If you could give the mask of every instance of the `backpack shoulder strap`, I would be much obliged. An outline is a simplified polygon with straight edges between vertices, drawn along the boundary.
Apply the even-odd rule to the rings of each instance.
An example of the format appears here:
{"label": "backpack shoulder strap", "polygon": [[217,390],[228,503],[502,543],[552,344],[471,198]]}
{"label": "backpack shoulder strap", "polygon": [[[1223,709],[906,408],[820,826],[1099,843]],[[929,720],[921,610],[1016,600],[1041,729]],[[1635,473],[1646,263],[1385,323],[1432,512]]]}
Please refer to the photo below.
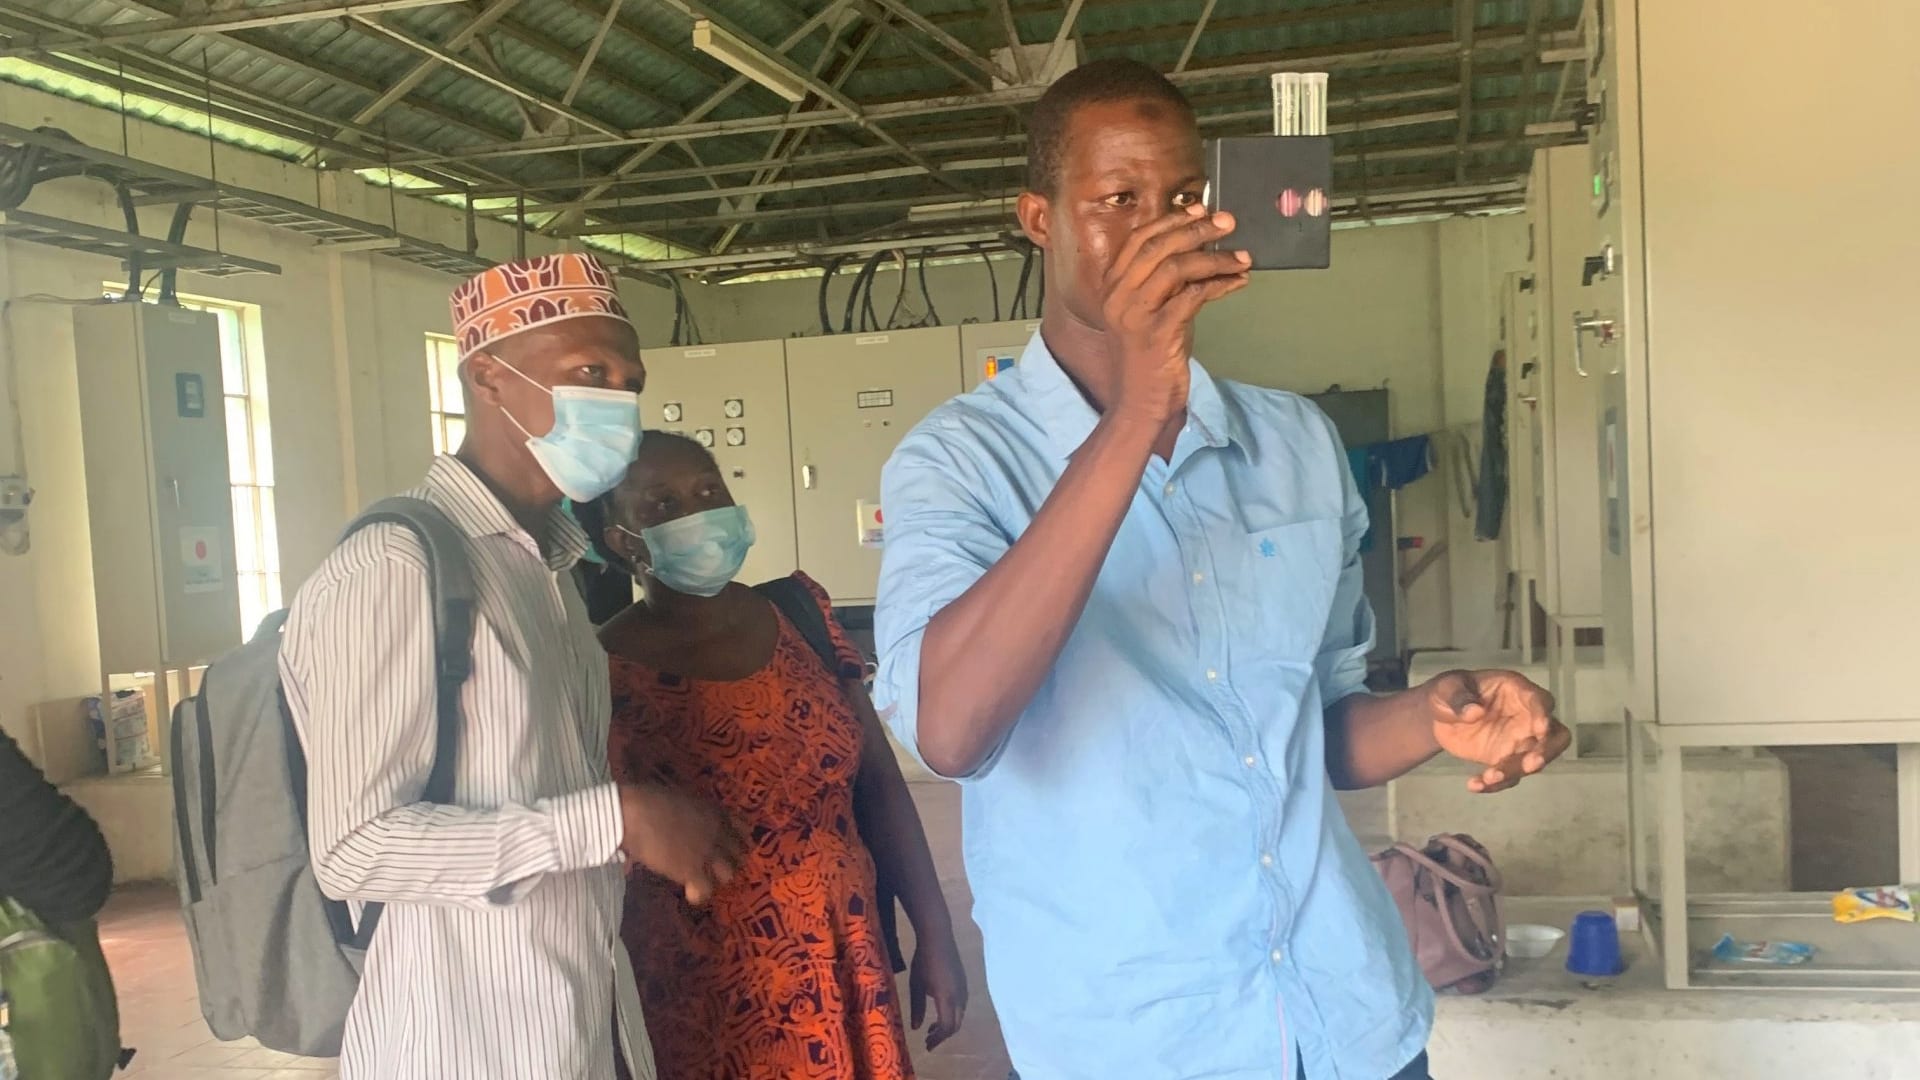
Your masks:
{"label": "backpack shoulder strap", "polygon": [[423,800],[443,804],[451,799],[460,732],[459,693],[472,672],[471,645],[476,594],[470,561],[461,531],[436,505],[419,498],[396,496],[376,501],[348,526],[342,540],[373,524],[393,524],[407,529],[419,539],[426,556],[435,632],[436,749]]}
{"label": "backpack shoulder strap", "polygon": [[[472,670],[471,644],[477,594],[470,561],[461,531],[438,507],[423,499],[395,495],[372,504],[342,534],[342,541],[370,525],[389,524],[407,529],[419,539],[428,565],[429,590],[435,634],[435,685],[436,741],[432,764],[422,796],[423,802],[450,803],[460,742],[460,693]],[[359,927],[348,942],[363,950],[369,947],[385,906],[377,901],[363,904]],[[339,938],[342,927],[352,927],[345,904],[329,901],[329,916]]]}
{"label": "backpack shoulder strap", "polygon": [[824,616],[811,593],[797,578],[789,576],[756,585],[753,589],[771,602],[798,630],[836,682],[840,681],[839,658]]}

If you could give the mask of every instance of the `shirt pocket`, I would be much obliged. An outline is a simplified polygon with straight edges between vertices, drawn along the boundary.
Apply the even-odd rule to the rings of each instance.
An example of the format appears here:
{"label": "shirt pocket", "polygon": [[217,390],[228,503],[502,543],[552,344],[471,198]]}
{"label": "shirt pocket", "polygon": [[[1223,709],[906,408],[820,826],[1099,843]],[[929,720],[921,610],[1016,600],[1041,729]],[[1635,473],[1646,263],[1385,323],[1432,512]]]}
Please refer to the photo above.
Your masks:
{"label": "shirt pocket", "polygon": [[1234,623],[1236,634],[1247,630],[1258,636],[1251,643],[1255,659],[1285,663],[1311,663],[1321,647],[1342,564],[1342,526],[1339,520],[1325,517],[1246,533],[1241,541],[1237,567],[1240,586],[1230,591],[1230,603],[1241,606]]}

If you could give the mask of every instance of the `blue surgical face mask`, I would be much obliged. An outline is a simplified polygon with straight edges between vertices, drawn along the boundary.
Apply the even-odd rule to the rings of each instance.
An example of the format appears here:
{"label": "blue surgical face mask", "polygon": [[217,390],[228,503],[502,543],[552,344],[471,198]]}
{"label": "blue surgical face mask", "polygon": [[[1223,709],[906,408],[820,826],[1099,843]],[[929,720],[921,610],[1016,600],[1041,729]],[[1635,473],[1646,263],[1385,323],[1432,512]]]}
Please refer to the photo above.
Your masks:
{"label": "blue surgical face mask", "polygon": [[757,537],[745,507],[731,506],[706,510],[636,532],[616,526],[644,542],[651,564],[645,570],[663,585],[678,592],[701,597],[717,596],[738,575],[748,552]]}
{"label": "blue surgical face mask", "polygon": [[641,436],[638,394],[614,389],[565,385],[547,389],[510,364],[500,361],[501,365],[553,397],[554,424],[549,433],[535,437],[510,412],[502,408],[509,421],[527,438],[527,447],[548,477],[567,498],[577,502],[592,501],[618,485],[635,459]]}

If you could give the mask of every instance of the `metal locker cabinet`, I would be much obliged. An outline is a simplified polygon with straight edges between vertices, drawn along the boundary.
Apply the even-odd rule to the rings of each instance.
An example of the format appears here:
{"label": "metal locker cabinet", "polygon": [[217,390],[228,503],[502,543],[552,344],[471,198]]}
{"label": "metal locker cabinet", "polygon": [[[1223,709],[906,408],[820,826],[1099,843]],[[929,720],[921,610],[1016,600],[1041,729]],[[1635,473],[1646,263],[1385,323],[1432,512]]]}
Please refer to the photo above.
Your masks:
{"label": "metal locker cabinet", "polygon": [[1544,560],[1544,543],[1537,498],[1541,460],[1540,405],[1542,376],[1533,342],[1526,337],[1527,313],[1532,307],[1532,297],[1522,289],[1523,273],[1513,272],[1504,276],[1501,288],[1501,322],[1507,329],[1503,347],[1506,353],[1508,496],[1503,528],[1509,546],[1512,568],[1522,584],[1515,597],[1517,616],[1516,639],[1522,642],[1523,650],[1531,648],[1531,606],[1528,591],[1539,592]]}
{"label": "metal locker cabinet", "polygon": [[1536,224],[1537,256],[1535,263],[1538,342],[1542,376],[1541,426],[1544,446],[1541,494],[1545,505],[1546,551],[1542,605],[1550,616],[1565,617],[1581,626],[1597,625],[1600,608],[1597,442],[1595,402],[1605,370],[1594,371],[1589,356],[1604,358],[1589,333],[1575,352],[1573,320],[1588,311],[1590,289],[1582,284],[1584,260],[1602,249],[1595,237],[1587,148],[1571,146],[1536,152],[1533,183],[1542,198]]}
{"label": "metal locker cabinet", "polygon": [[874,602],[880,562],[878,533],[883,536],[884,517],[879,508],[881,469],[903,435],[933,409],[961,391],[958,328],[940,327],[895,332],[794,339],[785,344],[792,432],[798,565],[823,584],[837,605],[865,605]]}
{"label": "metal locker cabinet", "polygon": [[783,342],[775,340],[708,346],[643,350],[648,382],[642,397],[643,427],[682,433],[709,445],[736,501],[749,510],[757,538],[740,574],[741,582],[756,583],[791,574],[797,568],[787,384]]}
{"label": "metal locker cabinet", "polygon": [[75,343],[80,365],[81,409],[90,530],[103,671],[127,672],[180,668],[210,660],[241,641],[227,438],[217,318],[211,314],[136,302],[75,309]]}
{"label": "metal locker cabinet", "polygon": [[970,391],[1016,363],[1032,337],[1040,328],[1040,321],[1035,319],[963,324],[960,328],[960,355],[964,391]]}
{"label": "metal locker cabinet", "polygon": [[[1706,0],[1588,1],[1586,23],[1596,36],[1589,80],[1591,185],[1597,242],[1616,246],[1616,271],[1590,288],[1586,367],[1602,382],[1597,400],[1603,601],[1608,674],[1624,695],[1634,889],[1644,896],[1669,986],[1742,984],[1693,963],[1719,919],[1735,914],[1755,937],[1802,930],[1823,952],[1806,966],[1768,975],[1767,986],[1912,990],[1920,986],[1920,948],[1900,937],[1857,948],[1820,935],[1831,919],[1827,893],[1690,896],[1688,763],[1717,748],[1896,744],[1899,880],[1920,880],[1920,685],[1898,676],[1911,661],[1912,597],[1920,594],[1920,564],[1911,556],[1920,502],[1904,496],[1904,466],[1920,453],[1920,428],[1912,420],[1920,377],[1902,301],[1920,290],[1911,240],[1920,219],[1909,194],[1920,171],[1920,149],[1885,132],[1909,128],[1920,75],[1910,60],[1920,9],[1894,0],[1860,0],[1844,20],[1808,19],[1781,5],[1750,5],[1734,20]],[[1871,210],[1801,227],[1808,210]],[[1752,88],[1791,84],[1783,91],[1755,109]]]}

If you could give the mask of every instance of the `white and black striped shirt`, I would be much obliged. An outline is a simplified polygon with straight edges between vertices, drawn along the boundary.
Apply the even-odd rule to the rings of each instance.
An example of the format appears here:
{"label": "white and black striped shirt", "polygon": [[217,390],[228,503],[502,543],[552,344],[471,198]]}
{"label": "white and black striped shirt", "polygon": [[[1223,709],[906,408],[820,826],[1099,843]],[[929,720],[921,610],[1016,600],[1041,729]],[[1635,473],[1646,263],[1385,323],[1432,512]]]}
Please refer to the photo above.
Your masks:
{"label": "white and black striped shirt", "polygon": [[551,521],[547,556],[475,474],[454,457],[440,457],[414,494],[442,508],[466,536],[477,592],[472,674],[461,697],[463,725],[452,806],[420,803],[435,745],[432,617],[423,551],[411,533],[396,526],[370,526],[341,545],[298,592],[284,634],[280,663],[286,696],[310,760],[310,841],[318,883],[334,897],[387,903],[347,1025],[341,1063],[342,1080],[604,1080],[614,1075],[615,1013],[638,1080],[654,1076],[632,974],[618,936],[624,881],[616,856],[622,832],[617,791],[609,779],[606,750],[610,708],[607,661],[566,572],[587,548],[584,533],[561,513]]}

